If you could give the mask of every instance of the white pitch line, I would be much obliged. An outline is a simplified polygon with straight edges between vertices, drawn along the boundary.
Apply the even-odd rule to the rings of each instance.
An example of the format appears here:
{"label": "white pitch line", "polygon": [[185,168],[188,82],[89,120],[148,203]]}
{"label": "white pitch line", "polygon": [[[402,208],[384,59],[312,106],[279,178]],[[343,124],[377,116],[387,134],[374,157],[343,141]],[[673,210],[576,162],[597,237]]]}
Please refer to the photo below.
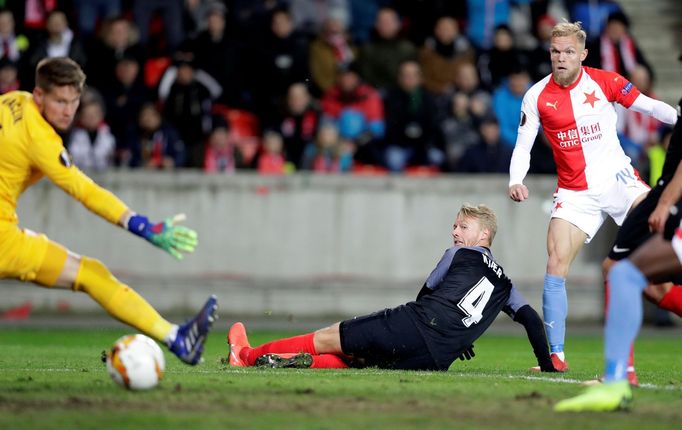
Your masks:
{"label": "white pitch line", "polygon": [[466,377],[495,378],[519,379],[548,382],[556,383],[575,384],[581,384],[586,381],[570,378],[556,378],[537,376],[515,375],[496,375],[476,373],[458,373],[457,376]]}
{"label": "white pitch line", "polygon": [[[458,373],[457,376],[468,377],[495,378],[517,379],[546,382],[570,384],[578,384],[583,385],[589,381],[570,378],[554,378],[543,376],[512,375],[498,375],[474,373]],[[638,388],[674,391],[681,391],[682,387],[675,385],[668,385],[664,386],[648,383],[641,383]]]}

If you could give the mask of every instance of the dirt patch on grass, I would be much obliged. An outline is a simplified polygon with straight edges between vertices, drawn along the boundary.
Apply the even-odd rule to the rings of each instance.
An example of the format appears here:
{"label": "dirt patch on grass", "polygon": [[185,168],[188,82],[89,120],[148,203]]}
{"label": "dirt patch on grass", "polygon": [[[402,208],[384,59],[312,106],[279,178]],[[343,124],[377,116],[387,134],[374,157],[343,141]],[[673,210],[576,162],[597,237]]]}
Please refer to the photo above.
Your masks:
{"label": "dirt patch on grass", "polygon": [[427,403],[414,399],[408,399],[389,401],[368,398],[364,396],[337,397],[317,396],[313,388],[298,388],[290,392],[269,396],[257,395],[245,398],[237,398],[230,396],[190,395],[177,395],[177,392],[168,392],[168,396],[155,399],[145,399],[143,393],[139,398],[121,399],[93,398],[73,395],[59,399],[38,399],[12,398],[8,396],[0,396],[0,412],[27,412],[59,410],[86,412],[113,411],[138,411],[171,413],[209,413],[213,412],[230,413],[261,413],[294,411],[302,413],[323,416],[331,414],[372,412],[387,413],[404,413],[410,411],[427,411],[434,408]]}

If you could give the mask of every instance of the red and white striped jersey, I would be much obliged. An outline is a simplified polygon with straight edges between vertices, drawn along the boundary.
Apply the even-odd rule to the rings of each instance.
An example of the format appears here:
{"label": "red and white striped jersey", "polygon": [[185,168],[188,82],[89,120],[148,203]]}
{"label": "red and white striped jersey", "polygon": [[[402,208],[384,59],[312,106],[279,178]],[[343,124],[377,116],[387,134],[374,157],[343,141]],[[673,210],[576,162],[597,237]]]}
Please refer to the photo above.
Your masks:
{"label": "red and white striped jersey", "polygon": [[[559,187],[571,190],[587,190],[605,179],[611,178],[626,165],[630,164],[630,158],[626,156],[619,143],[616,130],[617,114],[612,103],[617,102],[628,109],[641,92],[625,78],[616,73],[583,66],[578,81],[567,87],[562,87],[553,80],[550,74],[528,90],[523,99],[520,125],[518,129],[519,141],[534,141],[540,126],[551,145],[557,168]],[[521,183],[522,178],[512,178],[512,183]]]}

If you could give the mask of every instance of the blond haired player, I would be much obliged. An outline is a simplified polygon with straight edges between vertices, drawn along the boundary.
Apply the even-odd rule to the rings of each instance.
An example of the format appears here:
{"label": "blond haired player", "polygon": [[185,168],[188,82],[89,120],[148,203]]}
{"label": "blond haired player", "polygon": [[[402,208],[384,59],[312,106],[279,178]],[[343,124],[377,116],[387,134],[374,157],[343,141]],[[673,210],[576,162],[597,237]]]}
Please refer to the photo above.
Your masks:
{"label": "blond haired player", "polygon": [[85,82],[85,75],[78,64],[69,58],[58,57],[42,60],[36,68],[36,85],[33,93],[14,91],[0,96],[0,214],[0,277],[30,282],[49,288],[68,288],[86,293],[115,318],[166,344],[181,360],[196,365],[201,359],[205,338],[216,315],[217,306],[215,297],[211,296],[196,317],[181,326],[172,324],[160,316],[153,307],[132,289],[118,281],[100,261],[74,253],[44,236],[19,227],[16,206],[19,196],[30,186],[45,176],[95,214],[142,237],[180,259],[183,252],[193,252],[197,243],[197,234],[190,229],[176,225],[177,217],[154,225],[145,217],[133,212],[113,194],[97,185],[73,164],[57,131],[64,131],[69,128],[79,105],[81,93]]}
{"label": "blond haired player", "polygon": [[558,175],[558,187],[555,193],[547,237],[548,258],[543,291],[543,313],[554,366],[558,371],[567,371],[568,367],[564,354],[565,323],[567,312],[567,299],[565,282],[570,266],[580,249],[594,237],[608,214],[620,226],[631,209],[645,197],[649,188],[639,177],[621,147],[616,132],[616,113],[613,103],[647,114],[667,124],[674,124],[678,118],[674,108],[644,95],[629,81],[617,73],[581,66],[588,54],[585,48],[586,35],[579,23],[562,22],[553,27],[550,48],[552,73],[531,87],[524,96],[517,139],[510,166],[509,197],[520,203],[529,197],[528,188],[522,184],[530,165],[530,152],[540,126],[552,147]]}

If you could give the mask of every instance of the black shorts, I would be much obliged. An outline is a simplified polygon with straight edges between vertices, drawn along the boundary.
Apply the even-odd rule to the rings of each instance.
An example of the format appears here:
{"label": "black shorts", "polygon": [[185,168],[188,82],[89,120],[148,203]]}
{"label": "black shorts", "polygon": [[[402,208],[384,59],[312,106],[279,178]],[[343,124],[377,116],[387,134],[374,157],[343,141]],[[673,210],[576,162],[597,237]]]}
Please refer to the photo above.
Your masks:
{"label": "black shorts", "polygon": [[[644,200],[637,206],[632,211],[627,217],[619,230],[613,247],[610,251],[608,257],[613,260],[618,261],[628,257],[636,249],[647,241],[652,235],[649,229],[648,219],[656,207],[662,193],[665,188],[661,185],[657,185],[652,189]],[[667,240],[671,240],[682,219],[682,199],[672,207],[664,228],[663,237]],[[669,280],[677,284],[682,284],[682,275],[674,275]]]}
{"label": "black shorts", "polygon": [[609,252],[608,257],[614,261],[618,261],[627,258],[631,253],[645,242],[652,236],[648,224],[648,219],[656,207],[664,188],[663,186],[657,185],[649,191],[647,197],[628,214],[618,232],[613,246]]}
{"label": "black shorts", "polygon": [[416,370],[440,370],[433,359],[422,337],[412,320],[410,310],[403,305],[392,309],[387,309],[368,315],[342,321],[340,325],[340,339],[343,352],[352,357],[352,365],[359,367],[370,366],[391,369]]}
{"label": "black shorts", "polygon": [[671,207],[669,215],[665,225],[664,230],[663,236],[665,240],[671,241],[675,234],[675,231],[680,227],[680,223],[682,219],[682,199],[677,202],[675,206]]}

